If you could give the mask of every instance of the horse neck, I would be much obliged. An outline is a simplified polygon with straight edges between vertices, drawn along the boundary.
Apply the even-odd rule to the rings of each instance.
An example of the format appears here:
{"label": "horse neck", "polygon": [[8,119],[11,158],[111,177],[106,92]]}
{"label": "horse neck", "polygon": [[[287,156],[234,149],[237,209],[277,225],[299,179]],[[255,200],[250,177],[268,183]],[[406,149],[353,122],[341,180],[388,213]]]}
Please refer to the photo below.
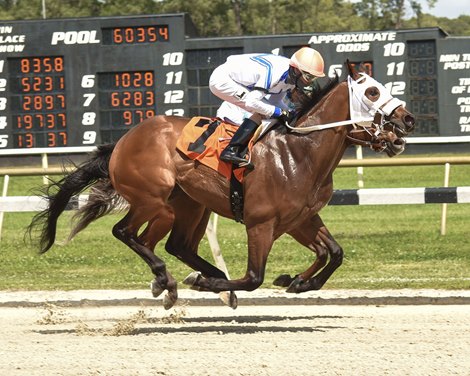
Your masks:
{"label": "horse neck", "polygon": [[[331,175],[342,157],[347,146],[346,141],[347,127],[338,127],[320,131],[316,131],[305,134],[301,134],[294,132],[285,133],[275,132],[269,132],[259,147],[253,149],[255,153],[255,164],[259,161],[273,166],[269,171],[271,180],[274,176],[282,181],[288,181],[295,185],[299,196],[309,197],[314,194],[323,186],[331,182]],[[338,85],[318,103],[311,112],[299,120],[300,126],[306,126],[314,124],[322,124],[346,119],[349,114],[349,110],[347,86]],[[303,190],[306,196],[302,195]]]}
{"label": "horse neck", "polygon": [[[316,105],[304,116],[298,121],[298,127],[307,127],[313,125],[326,124],[345,120],[349,119],[349,94],[348,87],[346,82],[342,82],[335,87],[323,97],[321,101]],[[309,154],[313,160],[324,159],[337,162],[331,167],[334,169],[343,155],[348,145],[347,136],[351,126],[341,126],[320,131],[314,131],[306,135],[305,141],[310,144]]]}

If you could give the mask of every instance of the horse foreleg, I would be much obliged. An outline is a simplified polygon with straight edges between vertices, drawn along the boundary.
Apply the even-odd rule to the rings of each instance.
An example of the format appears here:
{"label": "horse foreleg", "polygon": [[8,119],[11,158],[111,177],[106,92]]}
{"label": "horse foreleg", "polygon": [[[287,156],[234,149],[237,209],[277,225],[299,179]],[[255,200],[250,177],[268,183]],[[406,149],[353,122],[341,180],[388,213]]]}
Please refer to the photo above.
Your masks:
{"label": "horse foreleg", "polygon": [[247,229],[248,241],[248,263],[247,270],[243,278],[235,280],[230,280],[218,278],[205,278],[201,276],[194,282],[196,286],[213,292],[241,290],[250,291],[257,289],[264,281],[266,262],[274,240],[273,231],[273,224],[274,220],[261,224],[259,224]]}
{"label": "horse foreleg", "polygon": [[[295,292],[297,293],[312,290],[317,290],[322,287],[337,268],[342,264],[343,254],[343,250],[334,239],[322,221],[318,214],[309,219],[293,230],[289,232],[292,237],[315,253],[317,257],[313,264],[304,272],[294,277],[287,275],[282,275],[276,279],[275,284],[288,288],[287,292]],[[327,264],[328,254],[330,256],[330,260]]]}
{"label": "horse foreleg", "polygon": [[[225,273],[198,255],[198,247],[205,233],[211,212],[202,205],[198,203],[188,196],[182,190],[178,192],[174,191],[170,202],[175,213],[175,219],[173,227],[165,247],[168,252],[178,258],[197,272],[190,275],[182,282],[197,290],[203,290],[199,287],[195,286],[195,281],[200,278],[201,272],[204,277],[210,277],[228,279]],[[220,298],[225,304],[235,309],[237,306],[237,296],[232,292],[220,292]]]}
{"label": "horse foreleg", "polygon": [[344,253],[342,247],[339,245],[325,226],[322,226],[317,234],[317,238],[325,245],[328,250],[329,255],[330,259],[328,263],[318,274],[311,278],[307,282],[307,289],[299,291],[318,290],[323,286],[338,267],[342,265],[343,257]]}

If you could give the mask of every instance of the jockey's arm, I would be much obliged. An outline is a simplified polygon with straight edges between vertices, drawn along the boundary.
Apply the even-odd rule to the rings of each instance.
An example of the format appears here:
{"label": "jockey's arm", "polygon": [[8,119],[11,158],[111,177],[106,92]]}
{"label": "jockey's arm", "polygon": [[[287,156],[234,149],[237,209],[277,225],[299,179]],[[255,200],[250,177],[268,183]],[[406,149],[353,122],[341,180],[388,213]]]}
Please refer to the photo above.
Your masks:
{"label": "jockey's arm", "polygon": [[280,108],[265,102],[263,99],[265,97],[266,93],[260,90],[255,89],[247,93],[243,99],[246,108],[249,112],[253,113],[257,113],[267,118],[275,117],[279,116],[282,110]]}

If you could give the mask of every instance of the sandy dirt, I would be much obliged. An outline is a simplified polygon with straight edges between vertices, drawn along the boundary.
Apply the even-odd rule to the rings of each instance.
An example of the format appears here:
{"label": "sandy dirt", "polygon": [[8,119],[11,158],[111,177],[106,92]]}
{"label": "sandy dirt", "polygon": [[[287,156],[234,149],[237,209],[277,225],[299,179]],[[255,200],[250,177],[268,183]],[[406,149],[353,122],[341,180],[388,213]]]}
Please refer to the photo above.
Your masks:
{"label": "sandy dirt", "polygon": [[0,375],[213,375],[297,375],[470,375],[470,305],[365,305],[361,306],[335,305],[240,306],[236,311],[224,306],[206,306],[180,305],[166,312],[162,307],[135,306],[69,307],[46,304],[41,307],[0,307]]}

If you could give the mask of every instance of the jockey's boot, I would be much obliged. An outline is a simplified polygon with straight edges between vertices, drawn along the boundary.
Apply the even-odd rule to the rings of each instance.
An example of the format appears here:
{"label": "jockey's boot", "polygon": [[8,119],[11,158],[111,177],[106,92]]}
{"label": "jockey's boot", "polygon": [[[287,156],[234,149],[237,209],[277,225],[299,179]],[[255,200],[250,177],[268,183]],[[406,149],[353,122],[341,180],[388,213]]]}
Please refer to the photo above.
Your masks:
{"label": "jockey's boot", "polygon": [[252,169],[255,167],[246,159],[241,154],[245,149],[256,130],[258,126],[256,122],[252,120],[247,118],[243,122],[233,136],[228,146],[221,152],[220,158],[222,161],[229,162],[237,166],[241,164],[246,166],[247,168]]}

